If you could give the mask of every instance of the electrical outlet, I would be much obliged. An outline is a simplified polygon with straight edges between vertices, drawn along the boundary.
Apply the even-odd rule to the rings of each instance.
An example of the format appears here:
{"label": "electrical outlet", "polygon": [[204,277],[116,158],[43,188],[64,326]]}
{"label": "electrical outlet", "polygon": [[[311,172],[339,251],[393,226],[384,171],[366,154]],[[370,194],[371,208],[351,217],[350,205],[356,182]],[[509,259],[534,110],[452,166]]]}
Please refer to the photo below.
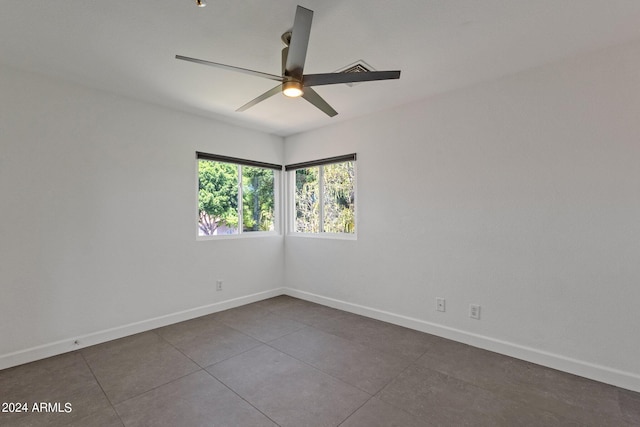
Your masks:
{"label": "electrical outlet", "polygon": [[474,304],[470,304],[469,309],[469,317],[479,320],[480,318],[481,306],[479,305]]}
{"label": "electrical outlet", "polygon": [[223,281],[221,280],[217,280],[216,283],[216,290],[218,291],[222,291],[223,287],[222,288],[223,284]]}
{"label": "electrical outlet", "polygon": [[445,298],[437,297],[436,300],[436,307],[437,311],[444,312],[446,311],[446,303]]}

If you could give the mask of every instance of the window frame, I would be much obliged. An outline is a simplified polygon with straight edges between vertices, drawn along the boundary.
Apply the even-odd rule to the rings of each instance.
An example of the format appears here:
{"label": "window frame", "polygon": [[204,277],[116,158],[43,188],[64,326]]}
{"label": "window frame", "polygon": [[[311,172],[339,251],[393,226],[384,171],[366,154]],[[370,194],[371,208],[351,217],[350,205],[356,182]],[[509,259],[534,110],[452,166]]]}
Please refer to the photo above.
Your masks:
{"label": "window frame", "polygon": [[[196,240],[201,241],[233,239],[254,238],[260,237],[277,236],[282,235],[282,224],[283,218],[281,206],[281,195],[283,166],[281,165],[213,154],[196,151],[195,162],[195,218]],[[238,232],[234,234],[206,235],[200,235],[199,220],[199,173],[200,169],[199,164],[200,160],[219,162],[232,164],[238,167]],[[274,218],[273,222],[274,226],[274,230],[264,231],[243,231],[243,190],[242,171],[245,166],[269,169],[274,170]]]}
{"label": "window frame", "polygon": [[[291,164],[285,166],[286,182],[286,235],[294,237],[346,240],[357,240],[358,230],[358,203],[359,199],[357,185],[358,168],[357,163],[357,156],[356,153],[306,162]],[[348,233],[344,232],[340,233],[321,231],[316,233],[304,232],[299,232],[295,231],[295,223],[297,214],[296,209],[296,170],[314,167],[319,167],[318,179],[319,185],[319,224],[320,228],[324,228],[324,196],[323,191],[324,173],[323,166],[332,164],[346,162],[353,161],[354,173],[353,188],[355,201],[354,202],[354,233]]]}

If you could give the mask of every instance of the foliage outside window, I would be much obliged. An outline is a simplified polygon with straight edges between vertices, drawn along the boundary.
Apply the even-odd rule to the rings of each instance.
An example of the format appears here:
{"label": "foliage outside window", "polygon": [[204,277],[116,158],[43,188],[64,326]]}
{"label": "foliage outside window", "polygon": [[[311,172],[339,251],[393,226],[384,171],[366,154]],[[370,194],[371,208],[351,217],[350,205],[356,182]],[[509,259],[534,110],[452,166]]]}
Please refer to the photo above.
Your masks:
{"label": "foliage outside window", "polygon": [[198,236],[232,235],[250,232],[262,232],[275,231],[276,227],[275,208],[276,169],[272,168],[267,168],[199,158],[198,163]]}
{"label": "foliage outside window", "polygon": [[355,234],[355,161],[340,162],[295,169],[295,192],[294,196],[295,212],[292,231],[300,233],[338,233]]}

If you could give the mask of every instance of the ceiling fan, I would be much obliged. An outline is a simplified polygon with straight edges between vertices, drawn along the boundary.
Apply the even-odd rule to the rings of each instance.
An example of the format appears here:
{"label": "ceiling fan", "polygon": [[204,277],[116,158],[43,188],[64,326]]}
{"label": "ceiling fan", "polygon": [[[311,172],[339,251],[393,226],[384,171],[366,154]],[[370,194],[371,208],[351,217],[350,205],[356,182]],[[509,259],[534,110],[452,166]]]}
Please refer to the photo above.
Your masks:
{"label": "ceiling fan", "polygon": [[376,71],[344,73],[303,74],[313,15],[313,11],[297,5],[293,28],[282,35],[282,40],[286,46],[282,51],[282,75],[277,75],[194,58],[176,55],[176,59],[193,62],[200,64],[231,70],[280,82],[277,86],[245,104],[236,110],[241,112],[280,92],[289,97],[302,97],[332,118],[338,113],[311,87],[314,86],[394,79],[399,79],[401,71]]}

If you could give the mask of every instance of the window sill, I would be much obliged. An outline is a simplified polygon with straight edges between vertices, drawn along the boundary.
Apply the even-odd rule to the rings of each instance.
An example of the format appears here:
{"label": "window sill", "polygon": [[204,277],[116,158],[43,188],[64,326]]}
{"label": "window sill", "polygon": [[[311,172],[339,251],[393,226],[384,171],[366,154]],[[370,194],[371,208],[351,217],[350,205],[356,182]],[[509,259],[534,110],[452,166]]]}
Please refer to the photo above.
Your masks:
{"label": "window sill", "polygon": [[319,239],[340,240],[357,240],[357,233],[352,234],[342,233],[298,233],[290,232],[292,233],[287,233],[286,237],[305,238]]}
{"label": "window sill", "polygon": [[260,238],[271,237],[282,237],[282,234],[277,232],[246,232],[239,234],[220,235],[206,236],[196,236],[196,241],[208,241],[223,240],[246,239]]}

